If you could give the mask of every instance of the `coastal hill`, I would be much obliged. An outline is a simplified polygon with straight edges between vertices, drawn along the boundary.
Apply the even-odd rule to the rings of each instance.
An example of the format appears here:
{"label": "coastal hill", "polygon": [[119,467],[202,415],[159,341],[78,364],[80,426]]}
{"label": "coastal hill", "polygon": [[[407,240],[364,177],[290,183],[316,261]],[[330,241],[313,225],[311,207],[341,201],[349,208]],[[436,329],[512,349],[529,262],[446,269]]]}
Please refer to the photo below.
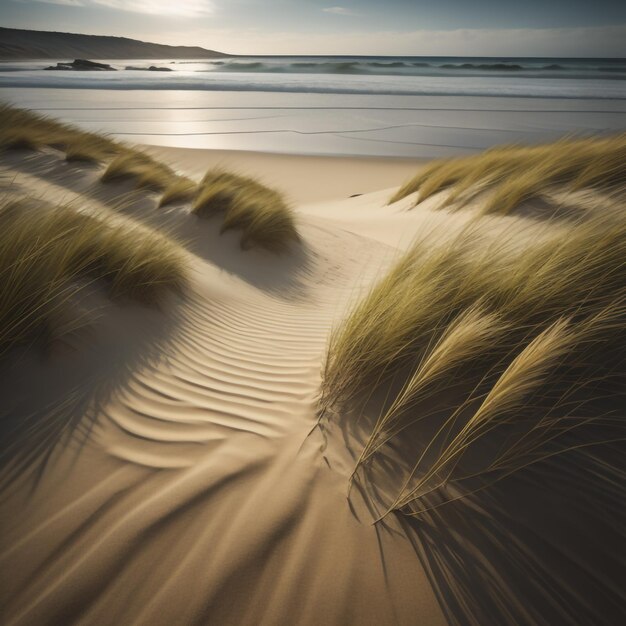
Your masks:
{"label": "coastal hill", "polygon": [[0,28],[0,59],[18,59],[75,58],[96,58],[105,59],[128,58],[178,58],[212,58],[229,56],[230,55],[196,46],[172,46],[147,42],[121,37],[88,35],[82,34],[4,28]]}

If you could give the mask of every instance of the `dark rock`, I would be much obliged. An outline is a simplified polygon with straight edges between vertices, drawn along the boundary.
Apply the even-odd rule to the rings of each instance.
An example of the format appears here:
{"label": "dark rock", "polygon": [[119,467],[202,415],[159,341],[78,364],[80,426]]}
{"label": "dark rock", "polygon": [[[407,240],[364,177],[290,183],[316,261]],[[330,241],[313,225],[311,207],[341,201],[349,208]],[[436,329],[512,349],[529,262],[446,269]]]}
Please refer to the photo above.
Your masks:
{"label": "dark rock", "polygon": [[58,62],[56,66],[51,66],[44,68],[47,70],[94,71],[117,71],[111,65],[102,63],[95,62],[83,59],[76,59],[72,62]]}
{"label": "dark rock", "polygon": [[171,68],[163,67],[152,66],[148,67],[128,66],[125,67],[126,70],[149,71],[165,71],[169,72],[173,71]]}

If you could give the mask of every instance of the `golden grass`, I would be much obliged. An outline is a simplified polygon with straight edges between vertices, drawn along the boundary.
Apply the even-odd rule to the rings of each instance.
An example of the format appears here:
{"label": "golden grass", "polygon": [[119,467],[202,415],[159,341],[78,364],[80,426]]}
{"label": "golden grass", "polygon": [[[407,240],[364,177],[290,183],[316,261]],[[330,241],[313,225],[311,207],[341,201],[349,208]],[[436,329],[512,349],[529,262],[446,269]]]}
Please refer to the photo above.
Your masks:
{"label": "golden grass", "polygon": [[39,137],[33,133],[25,133],[18,129],[7,129],[2,131],[0,138],[0,144],[3,149],[12,150],[38,150],[42,145]]}
{"label": "golden grass", "polygon": [[551,227],[542,239],[534,239],[522,248],[510,246],[505,236],[488,244],[476,233],[476,222],[447,243],[434,246],[427,241],[419,242],[364,298],[331,337],[323,379],[321,407],[359,413],[375,390],[391,394],[373,428],[355,469],[366,469],[388,445],[409,446],[427,418],[440,420],[423,448],[415,448],[415,457],[404,459],[411,467],[390,508],[419,508],[418,499],[432,490],[453,483],[515,471],[545,456],[550,445],[566,432],[591,421],[604,424],[606,395],[615,397],[624,373],[626,334],[626,219],[619,208],[566,227]]}
{"label": "golden grass", "polygon": [[106,183],[132,179],[138,188],[144,188],[159,192],[163,191],[178,181],[179,177],[168,167],[156,161],[143,153],[134,151],[118,155],[110,162],[101,177],[101,181]]}
{"label": "golden grass", "polygon": [[223,216],[222,231],[233,229],[241,231],[241,248],[259,247],[275,252],[282,252],[299,239],[293,214],[282,195],[252,178],[218,170],[209,171],[199,185],[142,152],[93,133],[89,133],[30,112],[5,105],[0,108],[0,148],[37,150],[47,146],[64,151],[67,162],[106,163],[100,179],[104,183],[132,180],[136,187],[155,191],[161,194],[159,207],[180,202],[193,202],[193,212],[201,218],[219,214]]}
{"label": "golden grass", "polygon": [[164,190],[159,202],[159,207],[181,202],[191,202],[196,196],[198,188],[197,184],[191,180],[186,178],[180,177],[179,179],[169,184]]}
{"label": "golden grass", "polygon": [[170,168],[138,150],[129,147],[94,133],[90,133],[31,112],[6,105],[0,107],[0,147],[6,149],[25,149],[36,150],[46,146],[65,152],[67,162],[108,163],[100,179],[104,182],[132,179],[136,182],[137,187],[159,191],[169,192],[169,197],[161,201],[161,206],[172,200],[174,191],[181,200],[181,188],[190,186],[189,180],[174,173]]}
{"label": "golden grass", "polygon": [[20,148],[38,149],[47,146],[77,154],[98,156],[90,160],[101,160],[119,151],[121,146],[103,136],[93,133],[89,133],[34,113],[3,104],[0,108],[0,147],[7,149]]}
{"label": "golden grass", "polygon": [[[455,464],[478,439],[487,435],[497,427],[499,421],[513,414],[524,407],[524,402],[533,390],[541,386],[544,378],[557,361],[564,356],[576,338],[567,319],[558,319],[523,348],[497,380],[479,407],[429,466],[414,486],[409,487],[410,479],[405,482],[398,498],[393,504],[393,508],[400,508],[453,479]],[[424,454],[423,452],[415,467],[419,467]],[[541,415],[536,421],[541,422]]]}
{"label": "golden grass", "polygon": [[241,238],[242,248],[259,247],[277,253],[286,250],[292,243],[300,241],[292,210],[288,207],[281,193],[267,187],[253,178],[219,170],[208,171],[200,185],[192,210],[197,216],[204,218],[219,214],[223,215],[222,231],[233,229],[242,231]]}
{"label": "golden grass", "polygon": [[482,193],[485,199],[483,213],[507,214],[526,201],[552,189],[571,190],[589,188],[622,193],[626,190],[626,134],[600,138],[566,139],[550,144],[534,146],[513,145],[494,148],[479,154],[460,158],[434,161],[398,190],[389,201],[394,202],[414,193],[418,193],[415,205],[442,191],[449,192],[441,207],[461,207]]}
{"label": "golden grass", "polygon": [[185,261],[181,249],[165,236],[128,221],[113,224],[89,215],[79,213],[68,207],[52,207],[20,201],[4,201],[0,207],[0,278],[2,285],[0,296],[0,353],[20,344],[32,342],[48,333],[68,300],[88,284],[101,285],[111,298],[129,298],[148,303],[155,302],[167,290],[180,290],[185,282]]}
{"label": "golden grass", "polygon": [[100,146],[93,146],[89,140],[75,140],[67,143],[65,149],[65,160],[69,162],[90,163],[94,164],[101,163],[113,154]]}

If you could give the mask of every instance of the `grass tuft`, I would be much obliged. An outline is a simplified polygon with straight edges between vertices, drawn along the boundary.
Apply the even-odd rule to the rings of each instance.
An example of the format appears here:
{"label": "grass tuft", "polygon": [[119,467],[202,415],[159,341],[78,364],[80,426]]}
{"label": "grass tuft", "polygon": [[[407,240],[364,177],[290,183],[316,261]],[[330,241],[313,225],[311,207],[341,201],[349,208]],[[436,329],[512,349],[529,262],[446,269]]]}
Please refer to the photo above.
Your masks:
{"label": "grass tuft", "polygon": [[[402,457],[394,457],[405,469],[405,479],[400,484],[390,509],[419,510],[422,496],[452,483],[463,484],[494,480],[552,454],[575,429],[586,432],[577,445],[590,445],[606,425],[614,422],[610,416],[619,400],[626,350],[626,223],[622,209],[609,210],[584,221],[548,230],[522,247],[503,236],[488,243],[476,233],[476,220],[463,233],[436,247],[423,239],[372,289],[331,336],[322,385],[321,409],[360,414],[374,393],[386,398],[354,471],[368,472],[379,461],[383,468],[390,450],[404,449]],[[600,427],[587,440],[589,423]]]}
{"label": "grass tuft", "polygon": [[8,129],[7,130],[3,130],[0,136],[0,144],[3,149],[10,150],[38,150],[42,144],[39,136],[35,133],[24,132],[22,129]]}
{"label": "grass tuft", "polygon": [[128,152],[116,156],[108,165],[101,177],[101,181],[106,183],[124,180],[134,180],[137,187],[162,192],[178,180],[177,176],[166,166],[156,161],[150,157],[140,152]]}
{"label": "grass tuft", "polygon": [[218,170],[207,172],[200,185],[192,210],[201,219],[223,213],[222,231],[233,229],[242,231],[241,244],[243,248],[260,247],[276,253],[284,251],[293,243],[299,241],[298,235],[292,210],[287,206],[283,195],[252,178]]}
{"label": "grass tuft", "polygon": [[38,149],[47,146],[64,151],[86,154],[98,154],[98,160],[111,155],[124,148],[103,136],[81,130],[34,113],[3,104],[0,108],[0,147],[18,147],[22,144],[30,149]]}
{"label": "grass tuft", "polygon": [[181,202],[191,202],[196,196],[198,188],[197,184],[186,178],[180,177],[165,188],[159,202],[159,207]]}
{"label": "grass tuft", "polygon": [[185,282],[185,261],[181,249],[164,235],[130,222],[111,223],[66,207],[52,207],[20,201],[4,201],[0,207],[0,278],[3,286],[0,296],[0,353],[20,344],[29,343],[46,334],[69,299],[87,284],[100,284],[111,298],[128,298],[147,303],[155,303],[166,290],[181,290]]}
{"label": "grass tuft", "polygon": [[159,202],[160,207],[179,202],[193,202],[192,211],[199,217],[204,218],[218,214],[223,215],[222,231],[233,229],[241,231],[241,248],[260,247],[276,253],[287,250],[291,244],[299,241],[293,213],[280,193],[267,187],[255,179],[219,170],[210,170],[198,186],[190,179],[178,175],[168,167],[144,153],[92,133],[88,133],[31,112],[4,105],[0,110],[0,147],[35,149],[47,146],[64,151],[67,162],[107,163],[100,180],[105,183],[127,180],[133,181],[137,187],[162,193]]}
{"label": "grass tuft", "polygon": [[460,158],[434,161],[399,189],[389,201],[393,203],[416,192],[415,205],[442,191],[449,192],[441,207],[463,206],[480,194],[485,195],[484,214],[507,214],[526,201],[551,189],[566,190],[593,189],[613,193],[623,193],[626,189],[626,133],[610,137],[577,139],[568,138],[551,144],[532,146],[511,145],[494,148],[479,154]]}
{"label": "grass tuft", "polygon": [[102,162],[111,156],[111,152],[101,147],[92,145],[90,141],[86,140],[75,140],[66,144],[65,151],[65,161],[70,162],[87,163],[96,164]]}
{"label": "grass tuft", "polygon": [[128,179],[134,179],[138,187],[159,191],[175,190],[180,198],[181,188],[190,184],[187,178],[178,176],[170,168],[139,151],[111,140],[104,136],[87,132],[31,112],[6,105],[0,107],[0,147],[9,148],[21,148],[35,150],[47,146],[65,152],[65,159],[69,162],[108,163],[101,180],[107,182]]}

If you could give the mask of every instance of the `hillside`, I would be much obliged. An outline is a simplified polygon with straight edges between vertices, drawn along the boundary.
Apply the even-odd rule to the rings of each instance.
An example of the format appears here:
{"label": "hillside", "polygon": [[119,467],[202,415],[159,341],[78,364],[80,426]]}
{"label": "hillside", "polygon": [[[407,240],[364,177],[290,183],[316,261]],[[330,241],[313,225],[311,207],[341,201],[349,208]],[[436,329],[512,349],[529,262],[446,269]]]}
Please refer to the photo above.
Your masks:
{"label": "hillside", "polygon": [[141,41],[122,37],[104,36],[4,28],[0,28],[0,59],[36,59],[59,58],[90,58],[105,59],[128,58],[211,58],[228,56],[230,55],[196,46],[171,46]]}

